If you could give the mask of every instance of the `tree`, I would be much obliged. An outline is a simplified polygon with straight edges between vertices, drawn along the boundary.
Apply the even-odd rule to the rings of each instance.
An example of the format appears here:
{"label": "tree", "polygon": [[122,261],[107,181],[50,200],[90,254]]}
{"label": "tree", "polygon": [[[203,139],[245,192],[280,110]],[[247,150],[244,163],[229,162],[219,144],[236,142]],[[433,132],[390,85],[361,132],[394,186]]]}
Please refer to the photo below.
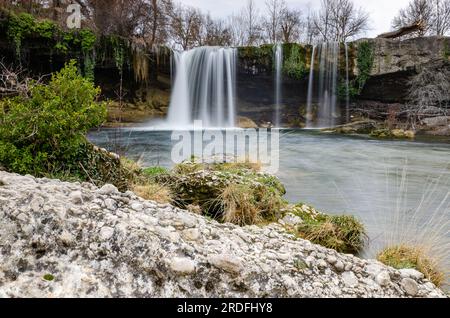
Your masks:
{"label": "tree", "polygon": [[230,46],[232,41],[231,33],[228,27],[223,20],[214,20],[209,14],[205,16],[204,15],[202,25],[202,30],[200,36],[199,45],[205,46]]}
{"label": "tree", "polygon": [[432,24],[431,28],[433,35],[444,36],[450,32],[450,0],[432,0],[433,11]]}
{"label": "tree", "polygon": [[261,39],[261,28],[259,11],[256,6],[254,0],[248,0],[247,4],[243,11],[243,15],[245,23],[246,35],[246,45],[251,46],[257,45]]}
{"label": "tree", "polygon": [[265,29],[267,30],[267,34],[268,38],[271,43],[276,43],[280,41],[281,35],[281,25],[283,21],[283,14],[286,9],[286,4],[284,0],[266,0],[267,19],[264,22]]}
{"label": "tree", "polygon": [[354,4],[351,0],[322,0],[321,9],[313,16],[313,24],[316,33],[318,33],[323,41],[329,41],[344,42],[356,37],[368,29],[369,15],[361,8],[356,8]]}
{"label": "tree", "polygon": [[399,14],[394,19],[392,24],[393,28],[398,29],[409,25],[420,24],[421,28],[417,32],[411,33],[411,36],[419,36],[432,35],[443,36],[449,33],[450,29],[450,0],[412,0],[406,8],[400,10]]}
{"label": "tree", "polygon": [[245,18],[243,12],[241,12],[237,14],[232,14],[228,19],[228,29],[230,33],[230,45],[237,46],[243,46],[247,44],[246,35],[247,35],[246,28]]}
{"label": "tree", "polygon": [[426,114],[431,110],[434,115],[443,116],[447,116],[450,111],[450,83],[448,79],[450,78],[450,66],[448,62],[444,61],[439,61],[425,67],[422,70],[418,75],[413,78],[410,84],[408,109],[408,114],[413,125],[422,120],[422,117],[430,117]]}
{"label": "tree", "polygon": [[190,7],[184,7],[179,5],[174,8],[172,13],[171,20],[171,36],[172,40],[176,46],[180,47],[184,50],[187,50],[199,44],[199,41],[201,33],[202,23],[202,15],[200,11],[194,8]]}
{"label": "tree", "polygon": [[407,8],[401,9],[398,15],[394,19],[392,25],[393,29],[399,29],[408,25],[419,24],[422,26],[417,32],[412,33],[413,35],[418,36],[424,36],[431,28],[433,17],[433,8],[431,4],[430,0],[412,0],[409,4]]}
{"label": "tree", "polygon": [[290,43],[294,42],[300,38],[300,32],[302,24],[301,16],[301,12],[296,10],[292,10],[288,8],[284,8],[281,17],[281,38],[284,43]]}

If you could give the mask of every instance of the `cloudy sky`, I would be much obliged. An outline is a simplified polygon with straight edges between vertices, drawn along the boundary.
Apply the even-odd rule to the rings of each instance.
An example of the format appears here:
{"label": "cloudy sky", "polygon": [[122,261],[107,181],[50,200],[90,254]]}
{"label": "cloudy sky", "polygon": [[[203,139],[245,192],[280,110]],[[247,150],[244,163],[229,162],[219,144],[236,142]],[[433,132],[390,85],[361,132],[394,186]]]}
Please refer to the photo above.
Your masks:
{"label": "cloudy sky", "polygon": [[[409,0],[354,0],[355,4],[363,8],[370,13],[371,21],[371,29],[367,32],[366,36],[371,37],[390,30],[391,22],[394,17],[400,9],[406,6],[409,2]],[[180,0],[178,1],[184,4],[194,6],[202,9],[203,11],[208,12],[215,17],[224,17],[240,10],[245,4],[247,0]],[[320,0],[286,0],[289,7],[296,8],[308,12],[308,6],[314,9],[320,6]],[[255,0],[255,3],[261,8],[261,12],[264,10],[265,0]]]}

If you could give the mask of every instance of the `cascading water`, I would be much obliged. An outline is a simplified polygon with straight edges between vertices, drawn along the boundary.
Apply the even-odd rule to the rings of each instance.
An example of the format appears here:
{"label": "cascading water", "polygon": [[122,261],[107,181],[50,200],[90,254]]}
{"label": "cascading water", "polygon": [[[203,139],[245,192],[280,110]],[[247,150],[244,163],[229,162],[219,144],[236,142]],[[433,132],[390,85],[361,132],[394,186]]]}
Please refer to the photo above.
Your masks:
{"label": "cascading water", "polygon": [[314,46],[312,50],[311,63],[310,67],[309,82],[308,88],[307,105],[306,127],[311,129],[313,122],[313,104],[312,106],[313,100],[314,78],[314,68],[315,62],[316,46]]}
{"label": "cascading water", "polygon": [[350,92],[349,73],[349,58],[348,45],[349,44],[345,43],[345,48],[346,68],[346,122],[349,123],[350,121]]}
{"label": "cascading water", "polygon": [[236,72],[237,50],[233,48],[209,47],[202,47],[183,52],[174,52],[175,72],[175,78],[169,111],[168,119],[169,125],[177,127],[186,127],[191,125],[194,120],[201,120],[204,127],[234,127],[236,124],[236,109],[235,105],[236,89],[235,85],[236,81]]}
{"label": "cascading water", "polygon": [[[338,67],[339,63],[340,44],[336,42],[337,43],[324,43],[319,45],[313,49],[313,53],[311,61],[311,68],[309,81],[307,113],[307,128],[324,127],[332,127],[336,125],[336,121],[338,117],[337,106]],[[318,87],[315,91],[314,86],[315,80],[314,76],[315,72],[314,68],[316,52],[317,51],[319,70]],[[318,104],[317,119],[313,121],[313,100],[317,98]]]}
{"label": "cascading water", "polygon": [[276,111],[275,118],[274,122],[276,127],[281,127],[281,121],[280,110],[281,106],[282,94],[282,78],[283,56],[283,48],[282,44],[277,44],[274,48],[275,73],[275,101]]}

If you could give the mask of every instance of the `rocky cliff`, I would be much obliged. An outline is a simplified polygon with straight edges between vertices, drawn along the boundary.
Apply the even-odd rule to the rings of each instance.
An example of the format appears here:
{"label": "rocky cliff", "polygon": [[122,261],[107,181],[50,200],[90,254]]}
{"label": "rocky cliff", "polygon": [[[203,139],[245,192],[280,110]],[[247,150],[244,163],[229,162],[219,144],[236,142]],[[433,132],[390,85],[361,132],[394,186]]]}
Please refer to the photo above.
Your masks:
{"label": "rocky cliff", "polygon": [[161,205],[140,199],[130,192],[120,194],[114,186],[107,185],[99,189],[90,184],[68,183],[0,172],[0,297],[446,297],[443,293],[414,270],[395,270],[376,262],[338,253],[302,240],[295,240],[277,224],[261,228],[255,226],[242,228],[233,225],[217,223],[168,205]]}

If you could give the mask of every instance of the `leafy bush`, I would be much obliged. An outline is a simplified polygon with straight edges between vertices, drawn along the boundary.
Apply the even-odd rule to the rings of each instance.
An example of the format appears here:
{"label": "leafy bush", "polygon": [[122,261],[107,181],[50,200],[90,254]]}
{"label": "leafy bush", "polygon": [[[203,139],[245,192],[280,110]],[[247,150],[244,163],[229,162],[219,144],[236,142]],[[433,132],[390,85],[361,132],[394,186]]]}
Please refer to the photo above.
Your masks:
{"label": "leafy bush", "polygon": [[303,49],[301,50],[300,46],[296,44],[292,44],[291,47],[290,52],[286,52],[286,59],[284,63],[283,69],[285,74],[292,78],[297,79],[301,79],[305,77],[308,73],[306,65],[306,53]]}
{"label": "leafy bush", "polygon": [[93,150],[86,141],[85,136],[88,130],[103,123],[106,117],[106,106],[101,103],[96,103],[96,99],[100,92],[91,82],[79,75],[75,64],[72,60],[60,72],[53,75],[48,85],[38,84],[31,86],[29,97],[15,97],[0,101],[0,163],[10,170],[18,173],[35,175],[39,176],[50,173],[60,173],[68,170],[72,175],[78,173],[85,176],[86,174],[80,166],[81,159],[88,159],[88,152]]}

